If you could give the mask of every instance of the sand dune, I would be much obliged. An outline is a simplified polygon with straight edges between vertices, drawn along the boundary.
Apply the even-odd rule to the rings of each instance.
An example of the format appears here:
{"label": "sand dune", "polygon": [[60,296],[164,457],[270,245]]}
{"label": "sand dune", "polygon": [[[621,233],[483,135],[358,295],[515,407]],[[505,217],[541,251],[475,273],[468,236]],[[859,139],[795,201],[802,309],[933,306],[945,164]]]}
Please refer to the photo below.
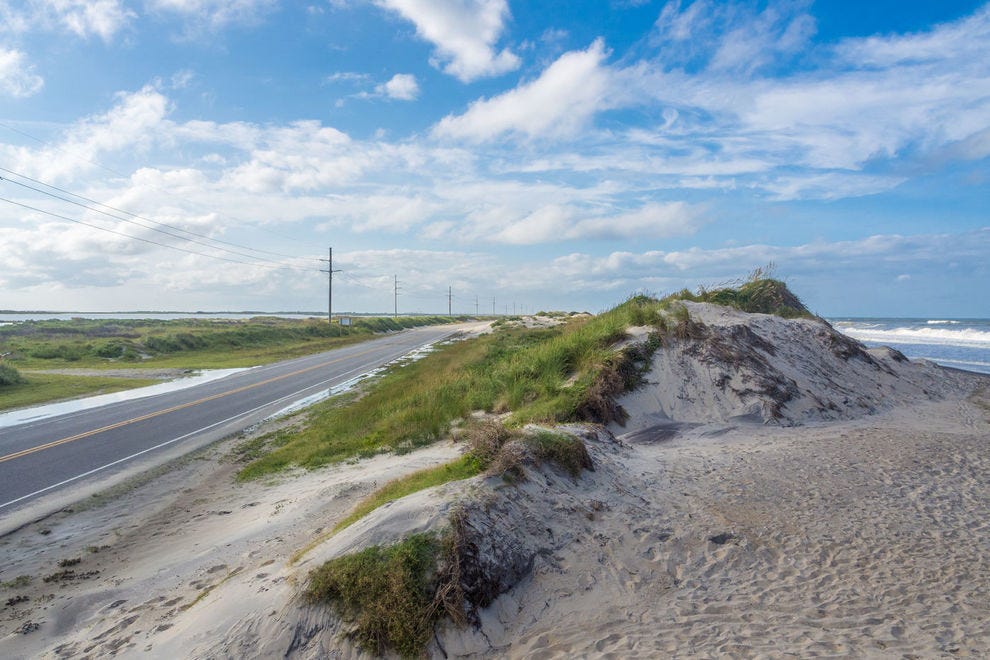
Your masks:
{"label": "sand dune", "polygon": [[[551,465],[525,464],[526,479],[511,485],[497,477],[481,477],[417,494],[378,511],[336,536],[314,543],[376,484],[413,469],[451,459],[461,448],[445,443],[401,457],[386,456],[269,482],[232,486],[225,445],[88,509],[58,514],[0,539],[2,581],[24,574],[37,576],[28,588],[3,591],[29,599],[4,606],[0,652],[4,657],[353,657],[363,655],[346,637],[347,628],[325,608],[304,604],[298,595],[308,569],[331,557],[445,524],[452,506],[462,507],[470,537],[474,626],[441,625],[429,653],[451,657],[986,657],[990,644],[990,381],[905,360],[893,351],[865,351],[819,322],[740,314],[708,305],[689,306],[698,327],[693,337],[666,343],[656,355],[644,387],[619,399],[630,416],[626,426],[569,425],[558,429],[584,439],[595,468],[575,478]],[[59,560],[77,557],[76,578],[44,583],[39,576],[57,573]]]}

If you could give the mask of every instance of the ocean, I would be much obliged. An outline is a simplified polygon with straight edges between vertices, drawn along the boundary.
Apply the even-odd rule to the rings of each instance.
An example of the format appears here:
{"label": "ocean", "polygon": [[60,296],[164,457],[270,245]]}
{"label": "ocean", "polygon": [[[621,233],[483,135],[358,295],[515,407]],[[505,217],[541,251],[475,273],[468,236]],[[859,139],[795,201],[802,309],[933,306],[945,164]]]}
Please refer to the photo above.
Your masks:
{"label": "ocean", "polygon": [[871,318],[834,318],[829,320],[835,328],[869,346],[887,345],[898,350],[908,357],[914,359],[924,358],[945,366],[990,374],[990,319],[967,319]]}

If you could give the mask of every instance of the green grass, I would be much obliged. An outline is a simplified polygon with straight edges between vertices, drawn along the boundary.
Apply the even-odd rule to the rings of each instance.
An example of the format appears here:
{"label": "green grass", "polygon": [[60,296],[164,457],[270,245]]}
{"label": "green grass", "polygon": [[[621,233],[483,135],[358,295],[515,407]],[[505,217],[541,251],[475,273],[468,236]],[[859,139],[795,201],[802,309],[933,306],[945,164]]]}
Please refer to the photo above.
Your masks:
{"label": "green grass", "polygon": [[394,318],[382,317],[355,319],[352,326],[344,327],[318,319],[286,319],[270,317],[257,317],[245,320],[213,319],[147,320],[111,320],[29,321],[0,327],[0,351],[13,353],[9,359],[21,368],[223,368],[250,366],[320,351],[361,340],[378,333],[460,320],[466,317],[419,316]]}
{"label": "green grass", "polygon": [[661,301],[666,304],[677,301],[707,302],[731,307],[745,312],[771,314],[787,318],[814,318],[813,314],[808,310],[798,297],[793,294],[782,281],[765,277],[763,269],[757,269],[745,282],[735,287],[727,287],[708,290],[703,288],[696,293],[685,290],[668,296]]}
{"label": "green grass", "polygon": [[0,363],[0,391],[5,388],[23,384],[26,381],[16,368],[4,363]]}
{"label": "green grass", "polygon": [[88,395],[118,391],[159,382],[153,380],[31,373],[19,374],[13,363],[22,370],[156,368],[204,369],[248,367],[319,352],[366,340],[381,332],[449,322],[448,316],[356,319],[351,327],[332,326],[324,320],[259,317],[246,320],[200,319],[168,321],[146,320],[86,320],[25,322],[0,327],[0,353],[12,353],[0,367],[0,410]]}
{"label": "green grass", "polygon": [[7,410],[35,405],[53,401],[115,392],[158,383],[160,380],[144,379],[78,376],[66,376],[50,374],[26,374],[24,384],[8,387],[0,388],[0,410]]}
{"label": "green grass", "polygon": [[641,303],[635,300],[596,317],[571,320],[567,325],[549,329],[507,329],[472,340],[453,343],[412,364],[395,369],[375,383],[363,397],[344,409],[330,403],[314,405],[304,429],[282,446],[245,467],[238,478],[251,479],[293,466],[313,468],[359,456],[369,456],[382,451],[405,451],[434,442],[446,434],[452,422],[477,409],[495,412],[513,411],[512,424],[518,426],[530,421],[550,422],[579,419],[603,371],[614,367],[615,358],[610,346],[623,337],[633,313]]}
{"label": "green grass", "polygon": [[357,504],[350,514],[334,527],[333,532],[342,530],[381,506],[416,492],[442,484],[469,478],[478,475],[487,468],[481,460],[469,453],[464,455],[453,461],[434,467],[423,469],[388,483]]}
{"label": "green grass", "polygon": [[431,637],[434,624],[443,611],[433,606],[435,599],[436,560],[442,544],[432,534],[417,534],[389,547],[370,547],[358,553],[337,558],[326,563],[311,573],[306,594],[311,601],[332,603],[343,617],[355,625],[355,636],[363,648],[370,653],[381,655],[388,649],[393,649],[405,657],[413,657],[422,655]]}

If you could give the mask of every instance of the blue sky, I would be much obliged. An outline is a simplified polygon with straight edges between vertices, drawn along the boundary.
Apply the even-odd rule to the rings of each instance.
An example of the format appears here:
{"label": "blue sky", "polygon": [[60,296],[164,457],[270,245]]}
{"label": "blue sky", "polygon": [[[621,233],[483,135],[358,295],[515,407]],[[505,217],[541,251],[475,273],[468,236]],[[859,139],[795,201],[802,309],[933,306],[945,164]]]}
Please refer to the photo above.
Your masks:
{"label": "blue sky", "polygon": [[[399,311],[446,311],[448,287],[453,287],[455,312],[504,310],[603,309],[630,295],[729,282],[770,261],[813,310],[824,315],[990,317],[990,5],[982,2],[819,2],[404,0],[225,0],[0,0],[0,168],[0,309],[318,310],[325,305],[326,281],[318,259],[334,246],[336,310],[392,311],[393,276],[399,276]],[[69,204],[38,181],[110,206]]]}

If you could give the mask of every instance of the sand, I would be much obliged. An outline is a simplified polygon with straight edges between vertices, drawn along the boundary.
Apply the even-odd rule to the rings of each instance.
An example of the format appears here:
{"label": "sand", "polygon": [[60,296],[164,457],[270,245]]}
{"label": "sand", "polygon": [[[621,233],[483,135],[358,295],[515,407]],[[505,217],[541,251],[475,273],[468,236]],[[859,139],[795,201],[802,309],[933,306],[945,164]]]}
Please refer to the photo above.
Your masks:
{"label": "sand", "polygon": [[693,430],[664,441],[613,446],[607,442],[589,442],[597,469],[574,484],[555,476],[552,499],[546,492],[527,495],[552,504],[537,526],[549,529],[530,576],[499,598],[483,616],[483,631],[449,631],[444,647],[451,655],[533,657],[986,657],[990,650],[990,413],[969,402],[955,400],[817,428]]}
{"label": "sand", "polygon": [[[330,539],[325,533],[357,500],[386,479],[455,457],[462,448],[446,442],[407,455],[380,457],[260,483],[234,485],[229,441],[71,512],[62,512],[0,538],[0,581],[34,575],[29,586],[0,591],[7,603],[0,617],[0,657],[355,657],[363,654],[345,638],[346,627],[325,608],[304,603],[298,596],[308,570],[328,558],[417,530],[442,527],[453,504],[466,507],[468,524],[499,597],[476,612],[478,626],[441,625],[428,652],[435,657],[985,657],[990,655],[990,380],[908,362],[885,350],[860,355],[812,324],[743,317],[706,306],[691,311],[719,337],[708,349],[673,343],[660,351],[644,387],[620,400],[631,415],[626,426],[571,425],[561,429],[584,439],[596,468],[573,478],[551,465],[527,465],[527,479],[513,486],[496,477],[481,477],[416,494],[381,510]],[[731,342],[741,322],[762,338],[773,337],[773,356],[754,348],[756,359],[732,357]],[[74,579],[45,583],[61,560],[78,558]]]}

